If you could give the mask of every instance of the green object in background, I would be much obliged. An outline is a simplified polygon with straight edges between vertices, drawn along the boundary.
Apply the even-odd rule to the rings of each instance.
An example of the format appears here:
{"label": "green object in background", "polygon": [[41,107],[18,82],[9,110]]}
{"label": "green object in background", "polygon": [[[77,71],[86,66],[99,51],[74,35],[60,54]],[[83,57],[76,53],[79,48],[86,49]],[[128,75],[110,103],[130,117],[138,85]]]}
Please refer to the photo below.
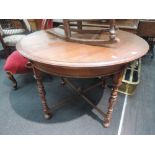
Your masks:
{"label": "green object in background", "polygon": [[121,93],[129,95],[133,95],[136,89],[136,88],[140,81],[141,67],[141,59],[137,59],[139,60],[136,60],[129,65],[125,70],[123,75],[122,84],[119,89],[118,91]]}

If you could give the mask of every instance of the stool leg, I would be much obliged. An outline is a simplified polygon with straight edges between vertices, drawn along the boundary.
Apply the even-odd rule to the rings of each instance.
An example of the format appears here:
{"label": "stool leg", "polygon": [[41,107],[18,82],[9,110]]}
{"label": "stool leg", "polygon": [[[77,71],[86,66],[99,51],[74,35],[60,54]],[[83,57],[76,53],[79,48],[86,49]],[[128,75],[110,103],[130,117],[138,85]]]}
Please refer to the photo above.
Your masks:
{"label": "stool leg", "polygon": [[33,67],[34,76],[36,80],[37,84],[38,91],[41,99],[43,110],[45,119],[50,119],[52,117],[52,113],[51,113],[47,104],[46,98],[45,95],[46,95],[44,87],[42,81],[40,74],[40,70],[39,72],[36,68]]}
{"label": "stool leg", "polygon": [[8,77],[13,83],[13,87],[16,91],[17,87],[17,82],[12,73],[10,72],[6,72],[6,73]]}
{"label": "stool leg", "polygon": [[107,128],[108,126],[109,128],[111,117],[112,119],[112,114],[114,106],[115,105],[118,94],[118,89],[119,87],[122,83],[122,78],[123,72],[121,72],[116,74],[115,74],[113,78],[113,86],[110,98],[109,97],[109,101],[108,110],[106,116],[103,123],[103,126]]}

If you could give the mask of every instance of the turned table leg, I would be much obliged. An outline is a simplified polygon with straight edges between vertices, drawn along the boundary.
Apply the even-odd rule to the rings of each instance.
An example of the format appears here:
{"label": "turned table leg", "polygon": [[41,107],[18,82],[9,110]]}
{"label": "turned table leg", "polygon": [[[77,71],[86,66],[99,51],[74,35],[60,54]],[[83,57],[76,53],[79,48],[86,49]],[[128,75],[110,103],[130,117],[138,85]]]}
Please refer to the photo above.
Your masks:
{"label": "turned table leg", "polygon": [[114,106],[115,105],[118,94],[118,89],[119,87],[122,83],[122,78],[123,72],[118,72],[120,73],[115,74],[113,78],[113,86],[110,98],[109,99],[108,112],[107,110],[106,116],[103,123],[103,126],[107,128],[108,126],[109,128],[111,117],[112,119],[112,114]]}
{"label": "turned table leg", "polygon": [[46,97],[45,96],[46,94],[43,84],[40,73],[40,71],[33,67],[34,76],[36,80],[37,84],[38,91],[41,99],[43,110],[45,119],[50,119],[52,117],[52,113],[51,113],[49,108],[47,104]]}

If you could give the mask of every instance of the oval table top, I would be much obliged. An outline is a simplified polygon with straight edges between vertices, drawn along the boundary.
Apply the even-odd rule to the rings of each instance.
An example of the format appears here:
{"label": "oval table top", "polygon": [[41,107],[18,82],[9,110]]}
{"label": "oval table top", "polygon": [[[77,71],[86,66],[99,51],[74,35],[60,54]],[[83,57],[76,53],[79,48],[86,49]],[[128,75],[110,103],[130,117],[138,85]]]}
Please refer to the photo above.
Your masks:
{"label": "oval table top", "polygon": [[138,36],[134,34],[119,30],[118,35],[120,42],[109,46],[95,46],[77,43],[69,42],[62,40],[43,30],[42,31],[38,31],[28,35],[18,42],[16,46],[18,51],[25,57],[33,61],[37,61],[38,62],[56,66],[60,66],[77,68],[86,67],[100,67],[109,66],[127,63],[139,58],[146,54],[149,48],[148,43],[144,40]]}

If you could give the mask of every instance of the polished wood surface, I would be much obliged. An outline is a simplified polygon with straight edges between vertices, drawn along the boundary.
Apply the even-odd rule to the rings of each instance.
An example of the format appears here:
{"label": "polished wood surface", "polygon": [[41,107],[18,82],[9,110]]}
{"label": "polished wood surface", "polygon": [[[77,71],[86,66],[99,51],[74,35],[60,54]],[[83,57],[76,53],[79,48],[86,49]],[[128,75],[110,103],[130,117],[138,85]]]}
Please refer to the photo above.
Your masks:
{"label": "polished wood surface", "polygon": [[[141,38],[136,35],[127,32],[121,31],[119,31],[118,36],[120,38],[120,42],[116,44],[111,45],[107,45],[107,47],[92,46],[83,44],[67,42],[57,38],[49,34],[45,31],[39,31],[29,35],[20,41],[16,46],[19,52],[23,55],[31,60],[33,60],[38,62],[56,66],[71,67],[75,68],[77,67],[81,68],[82,67],[99,67],[116,65],[130,62],[141,57],[141,56],[145,55],[148,50],[149,47],[147,43]],[[94,36],[90,36],[88,37],[92,37]]]}

